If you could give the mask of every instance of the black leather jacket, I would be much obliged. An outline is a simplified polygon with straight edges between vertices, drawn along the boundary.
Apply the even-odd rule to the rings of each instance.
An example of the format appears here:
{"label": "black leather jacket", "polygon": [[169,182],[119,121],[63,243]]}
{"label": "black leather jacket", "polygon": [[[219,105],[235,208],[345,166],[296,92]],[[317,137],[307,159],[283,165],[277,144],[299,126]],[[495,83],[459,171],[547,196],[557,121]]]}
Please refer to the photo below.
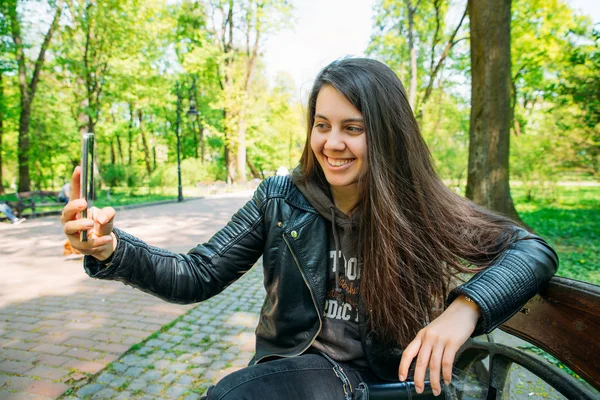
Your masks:
{"label": "black leather jacket", "polygon": [[[263,181],[250,201],[233,216],[230,222],[207,242],[194,248],[187,254],[177,254],[151,246],[125,232],[115,229],[119,242],[111,261],[106,265],[90,257],[85,257],[84,268],[91,277],[121,281],[170,302],[191,303],[205,300],[221,292],[246,272],[263,256],[264,280],[266,296],[256,331],[256,354],[251,364],[272,356],[288,357],[300,354],[309,348],[321,329],[326,295],[326,268],[328,257],[327,224],[288,177],[274,177]],[[522,230],[522,235],[529,239],[517,241],[491,266],[451,292],[447,301],[448,305],[461,293],[468,295],[480,306],[482,314],[474,335],[489,332],[508,319],[524,305],[556,271],[558,263],[557,255],[543,240]],[[375,336],[362,328],[361,337],[365,355],[374,372],[383,379],[396,380],[402,350],[379,343]],[[361,312],[362,322],[366,320],[366,314]]]}

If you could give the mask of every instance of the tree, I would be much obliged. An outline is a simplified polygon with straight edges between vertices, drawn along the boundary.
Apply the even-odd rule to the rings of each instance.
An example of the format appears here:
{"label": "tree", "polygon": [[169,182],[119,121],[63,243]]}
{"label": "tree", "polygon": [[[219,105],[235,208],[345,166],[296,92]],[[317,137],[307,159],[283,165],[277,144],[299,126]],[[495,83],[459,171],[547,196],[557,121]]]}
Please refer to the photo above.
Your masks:
{"label": "tree", "polygon": [[9,21],[11,34],[14,45],[15,56],[18,67],[18,78],[20,93],[20,104],[19,133],[18,138],[19,146],[18,153],[19,177],[18,192],[30,191],[29,152],[29,129],[32,107],[38,83],[47,52],[53,35],[57,29],[63,6],[63,0],[59,0],[55,5],[54,17],[47,32],[44,36],[36,59],[33,65],[33,71],[30,77],[28,71],[30,62],[27,58],[25,50],[27,46],[23,40],[21,21],[21,17],[18,13],[17,0],[7,0],[0,3],[0,11]]}
{"label": "tree", "polygon": [[381,0],[376,4],[375,15],[375,32],[372,36],[367,52],[371,55],[380,58],[388,64],[391,68],[396,70],[401,80],[406,82],[405,75],[409,70],[408,100],[421,127],[422,123],[424,108],[431,96],[443,68],[448,61],[454,47],[462,40],[467,38],[459,34],[465,20],[467,10],[465,6],[458,22],[451,27],[445,26],[450,2],[446,0],[437,0],[424,2],[420,0],[406,0],[402,2],[389,0]]}
{"label": "tree", "polygon": [[469,0],[471,56],[471,73],[472,77],[469,158],[466,196],[476,203],[514,219],[520,221],[511,197],[509,182],[509,137],[511,117],[510,112],[511,65],[510,44],[511,0]]}
{"label": "tree", "polygon": [[[260,55],[260,48],[267,34],[280,29],[287,23],[291,8],[288,0],[211,0],[212,25],[210,29],[215,45],[220,48],[222,55],[219,67],[219,80],[223,93],[223,108],[225,143],[225,157],[228,168],[228,181],[246,181],[246,157],[247,103],[252,94],[252,81],[255,76],[256,68]],[[238,37],[235,32],[243,32]]]}

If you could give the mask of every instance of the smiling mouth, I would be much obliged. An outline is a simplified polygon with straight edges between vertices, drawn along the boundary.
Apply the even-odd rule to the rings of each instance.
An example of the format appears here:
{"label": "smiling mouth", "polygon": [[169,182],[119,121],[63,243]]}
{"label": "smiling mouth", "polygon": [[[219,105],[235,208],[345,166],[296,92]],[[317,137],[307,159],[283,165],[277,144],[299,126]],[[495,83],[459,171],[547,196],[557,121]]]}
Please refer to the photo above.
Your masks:
{"label": "smiling mouth", "polygon": [[346,165],[351,163],[357,159],[355,158],[345,158],[341,159],[330,158],[326,156],[325,157],[326,160],[328,165],[335,168],[338,167],[342,167]]}

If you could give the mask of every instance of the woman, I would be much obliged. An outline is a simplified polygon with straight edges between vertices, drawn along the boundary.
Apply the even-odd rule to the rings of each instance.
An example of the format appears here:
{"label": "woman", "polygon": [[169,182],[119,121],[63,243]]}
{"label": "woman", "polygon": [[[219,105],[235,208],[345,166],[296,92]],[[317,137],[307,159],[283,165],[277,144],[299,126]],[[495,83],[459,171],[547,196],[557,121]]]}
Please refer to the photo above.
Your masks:
{"label": "woman", "polygon": [[[113,226],[114,209],[93,210],[91,219],[76,219],[76,214],[86,207],[85,200],[73,200],[65,207],[61,221],[72,245],[87,255],[83,266],[91,277],[123,281],[169,301],[186,303],[202,301],[224,290],[263,256],[266,296],[256,334],[256,354],[248,367],[229,375],[208,391],[208,399],[273,398],[349,398],[361,382],[413,379],[418,392],[422,392],[427,370],[436,396],[441,390],[440,376],[448,384],[456,351],[469,337],[491,331],[512,316],[556,271],[558,260],[553,250],[541,239],[516,226],[509,220],[478,207],[445,187],[434,171],[428,150],[423,141],[399,79],[386,65],[370,59],[351,58],[333,62],[319,73],[308,103],[308,135],[300,165],[290,176],[268,178],[259,187],[253,197],[214,238],[182,255],[152,247]],[[456,286],[458,274],[478,272],[469,282]],[[78,231],[89,229],[92,237],[87,244],[79,242]],[[78,170],[74,171],[72,199],[78,197]],[[435,310],[445,302],[445,310]]]}

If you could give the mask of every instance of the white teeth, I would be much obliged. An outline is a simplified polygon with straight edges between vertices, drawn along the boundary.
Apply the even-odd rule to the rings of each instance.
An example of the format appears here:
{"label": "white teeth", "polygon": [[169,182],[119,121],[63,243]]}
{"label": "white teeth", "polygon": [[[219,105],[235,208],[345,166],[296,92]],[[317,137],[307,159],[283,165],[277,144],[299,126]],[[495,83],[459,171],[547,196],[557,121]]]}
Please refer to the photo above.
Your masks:
{"label": "white teeth", "polygon": [[353,161],[353,159],[340,160],[336,161],[333,160],[329,158],[327,158],[328,163],[333,166],[335,167],[339,167],[347,164]]}

